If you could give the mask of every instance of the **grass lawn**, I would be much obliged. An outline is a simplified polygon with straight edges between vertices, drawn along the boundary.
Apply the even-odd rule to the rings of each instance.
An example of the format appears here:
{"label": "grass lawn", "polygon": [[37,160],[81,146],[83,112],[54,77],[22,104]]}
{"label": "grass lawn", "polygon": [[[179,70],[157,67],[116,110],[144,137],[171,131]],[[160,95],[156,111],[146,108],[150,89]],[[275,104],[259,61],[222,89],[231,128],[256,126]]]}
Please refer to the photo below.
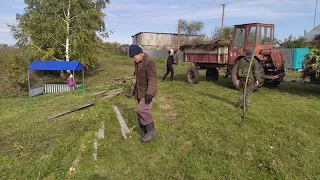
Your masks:
{"label": "grass lawn", "polygon": [[[122,87],[127,90],[129,84],[106,86],[107,81],[115,77],[133,74],[133,63],[127,57],[116,55],[108,55],[102,59],[96,70],[91,72],[86,79],[86,90],[50,95],[45,95],[32,98],[0,98],[0,175],[0,179],[163,179],[320,179],[320,110],[320,86],[288,83],[283,83],[274,88],[264,87],[250,96],[250,105],[246,118],[246,124],[240,129],[234,124],[240,120],[241,111],[235,107],[237,100],[237,91],[232,88],[231,80],[220,77],[216,83],[205,81],[204,71],[200,71],[201,77],[199,84],[189,84],[185,81],[187,64],[175,66],[175,81],[160,82],[165,65],[162,61],[158,64],[158,83],[159,93],[153,105],[152,112],[158,134],[154,140],[149,143],[139,143],[139,132],[136,127],[129,138],[125,141],[121,137],[119,124],[111,105],[118,106],[129,128],[137,125],[136,108],[136,100],[125,98],[124,94],[102,101],[93,106],[46,122],[46,117],[95,100],[100,97],[91,95],[98,91]],[[94,136],[100,126],[102,121],[105,125],[105,139],[98,139]],[[94,150],[93,143],[95,138],[98,142],[97,161],[93,157]],[[78,160],[75,173],[70,173],[69,170],[74,160]]]}

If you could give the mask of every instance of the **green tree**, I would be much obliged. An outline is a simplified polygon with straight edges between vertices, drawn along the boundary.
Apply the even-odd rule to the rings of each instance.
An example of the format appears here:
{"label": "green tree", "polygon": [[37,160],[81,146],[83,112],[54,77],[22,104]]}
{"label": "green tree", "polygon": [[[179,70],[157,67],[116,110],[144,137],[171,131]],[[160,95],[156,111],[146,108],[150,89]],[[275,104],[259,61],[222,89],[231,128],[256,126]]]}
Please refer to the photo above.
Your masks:
{"label": "green tree", "polygon": [[25,45],[27,44],[40,51],[39,58],[52,59],[63,59],[67,60],[72,59],[80,60],[83,65],[87,67],[93,66],[98,57],[100,46],[102,42],[101,38],[107,38],[110,32],[106,29],[104,21],[105,14],[102,11],[110,1],[108,0],[28,0],[24,0],[27,6],[23,14],[18,14],[17,17],[18,25],[9,25],[9,26],[13,35],[18,41],[17,45]]}
{"label": "green tree", "polygon": [[[181,34],[180,45],[192,43],[200,42],[204,40],[204,36],[199,36],[202,35],[202,31],[204,27],[204,23],[201,21],[191,21],[181,20],[181,24],[180,29]],[[176,40],[178,39],[174,39],[174,42],[178,41]]]}
{"label": "green tree", "polygon": [[282,43],[282,41],[275,37],[274,36],[273,42],[273,46],[275,49],[279,49]]}
{"label": "green tree", "polygon": [[204,27],[204,23],[201,21],[191,21],[189,22],[185,20],[181,20],[181,33],[187,35],[200,35],[202,30],[203,30]]}
{"label": "green tree", "polygon": [[285,38],[283,42],[280,42],[280,46],[278,47],[283,48],[303,48],[308,47],[308,44],[305,38],[303,37],[296,38],[291,35],[289,37]]}
{"label": "green tree", "polygon": [[1,73],[3,77],[4,80],[14,86],[19,92],[23,89],[27,89],[27,68],[35,57],[34,58],[34,53],[25,47],[16,48],[12,47],[2,47],[4,48],[0,48],[0,65]]}
{"label": "green tree", "polygon": [[223,30],[221,35],[221,27],[215,27],[215,28],[212,33],[212,40],[222,39],[223,40],[229,40],[229,35],[232,35],[234,27],[232,26],[225,26],[224,25]]}

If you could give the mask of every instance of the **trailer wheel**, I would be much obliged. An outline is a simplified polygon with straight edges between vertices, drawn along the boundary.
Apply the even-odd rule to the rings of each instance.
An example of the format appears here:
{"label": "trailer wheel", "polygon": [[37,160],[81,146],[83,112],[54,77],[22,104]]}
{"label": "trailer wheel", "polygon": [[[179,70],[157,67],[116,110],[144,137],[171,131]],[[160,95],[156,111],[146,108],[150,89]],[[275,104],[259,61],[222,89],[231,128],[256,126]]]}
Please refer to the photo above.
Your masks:
{"label": "trailer wheel", "polygon": [[187,82],[191,84],[197,84],[199,81],[199,73],[197,69],[191,68],[187,71]]}
{"label": "trailer wheel", "polygon": [[217,68],[209,68],[208,70],[207,68],[206,75],[206,79],[209,81],[217,81],[219,76],[219,72],[218,72]]}

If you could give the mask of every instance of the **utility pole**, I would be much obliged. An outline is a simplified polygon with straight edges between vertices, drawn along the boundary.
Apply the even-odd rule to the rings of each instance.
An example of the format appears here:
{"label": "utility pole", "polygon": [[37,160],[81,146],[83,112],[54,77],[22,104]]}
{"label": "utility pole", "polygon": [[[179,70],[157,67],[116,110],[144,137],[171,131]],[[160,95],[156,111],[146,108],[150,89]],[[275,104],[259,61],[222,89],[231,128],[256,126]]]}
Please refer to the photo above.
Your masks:
{"label": "utility pole", "polygon": [[313,28],[315,27],[316,16],[317,8],[318,0],[316,0],[316,4],[314,17],[314,21]]}
{"label": "utility pole", "polygon": [[226,4],[224,4],[226,3],[222,4],[223,9],[222,12],[222,20],[220,34],[221,38],[223,35],[224,21],[224,13]]}
{"label": "utility pole", "polygon": [[181,19],[179,19],[178,24],[178,38],[177,45],[176,49],[179,50],[180,46],[180,38],[181,24]]}

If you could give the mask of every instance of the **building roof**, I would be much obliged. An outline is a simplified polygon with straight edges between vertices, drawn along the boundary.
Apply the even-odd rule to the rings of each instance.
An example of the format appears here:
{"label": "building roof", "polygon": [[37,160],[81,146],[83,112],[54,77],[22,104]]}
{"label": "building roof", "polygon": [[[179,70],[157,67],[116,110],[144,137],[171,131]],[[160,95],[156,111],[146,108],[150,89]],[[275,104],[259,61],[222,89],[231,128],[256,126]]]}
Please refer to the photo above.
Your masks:
{"label": "building roof", "polygon": [[28,70],[79,70],[83,69],[83,67],[79,61],[56,61],[52,60],[44,61],[40,60],[36,60],[31,63],[31,64],[28,68]]}
{"label": "building roof", "polygon": [[315,36],[320,34],[320,25],[317,26],[304,36],[304,39],[305,37],[307,41],[312,41],[315,37]]}
{"label": "building roof", "polygon": [[[130,37],[133,37],[137,35],[145,33],[158,34],[162,34],[175,35],[179,35],[176,33],[166,33],[152,32],[140,32]],[[190,36],[205,36],[203,35],[187,35]],[[186,37],[186,34],[179,34],[181,35],[185,35]]]}

